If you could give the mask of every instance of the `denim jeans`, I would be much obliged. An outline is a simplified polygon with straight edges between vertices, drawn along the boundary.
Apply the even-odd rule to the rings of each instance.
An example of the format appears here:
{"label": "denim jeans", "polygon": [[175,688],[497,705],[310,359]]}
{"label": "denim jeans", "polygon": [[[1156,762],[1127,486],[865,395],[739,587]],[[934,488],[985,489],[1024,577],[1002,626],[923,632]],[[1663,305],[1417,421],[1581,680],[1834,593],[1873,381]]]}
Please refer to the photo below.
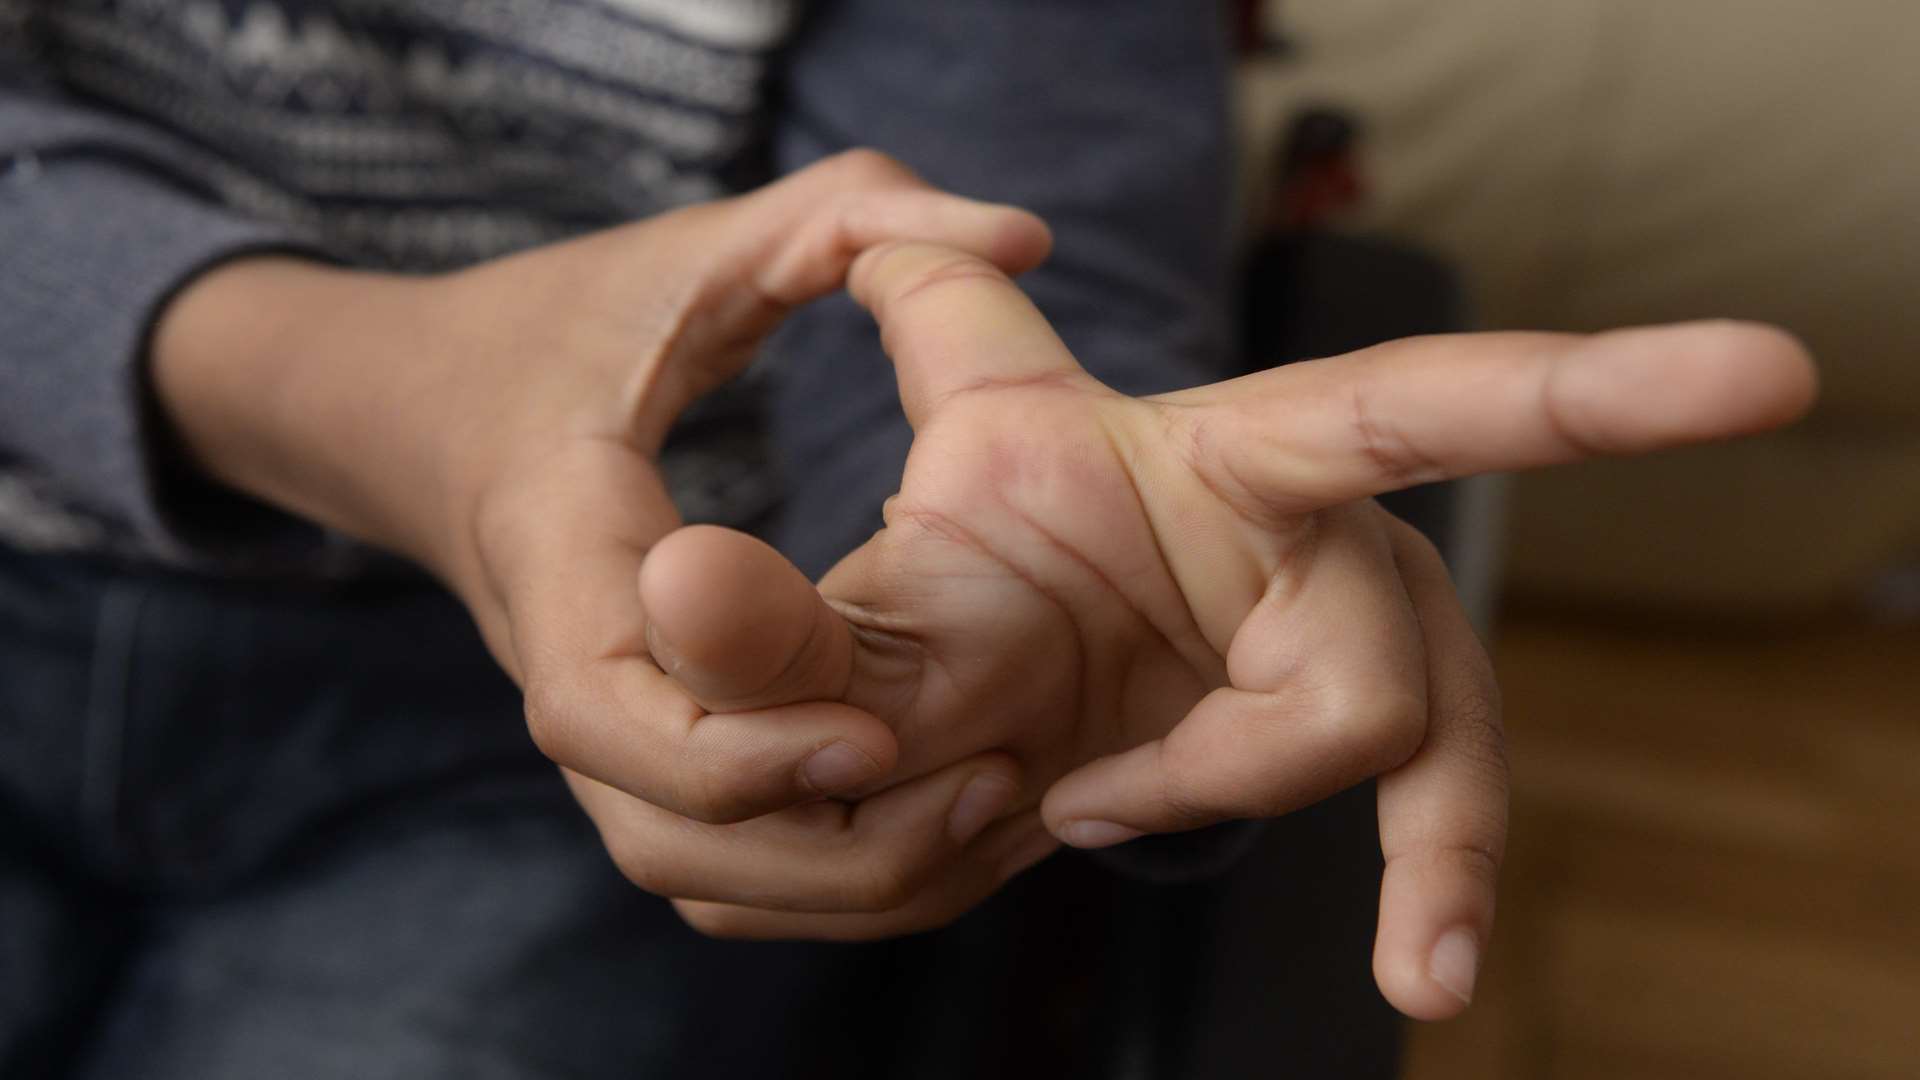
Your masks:
{"label": "denim jeans", "polygon": [[[495,669],[458,604],[424,580],[324,585],[224,581],[0,550],[0,1076],[179,1080],[420,1078],[1242,1075],[1241,1040],[1306,1075],[1390,1076],[1395,1028],[1365,976],[1377,860],[1364,793],[1281,824],[1252,866],[1214,881],[1163,886],[1119,878],[1086,858],[1056,858],[947,931],[866,946],[712,942],[618,876],[553,768],[532,749],[513,686]],[[1255,947],[1216,932],[1236,909],[1272,939]]]}

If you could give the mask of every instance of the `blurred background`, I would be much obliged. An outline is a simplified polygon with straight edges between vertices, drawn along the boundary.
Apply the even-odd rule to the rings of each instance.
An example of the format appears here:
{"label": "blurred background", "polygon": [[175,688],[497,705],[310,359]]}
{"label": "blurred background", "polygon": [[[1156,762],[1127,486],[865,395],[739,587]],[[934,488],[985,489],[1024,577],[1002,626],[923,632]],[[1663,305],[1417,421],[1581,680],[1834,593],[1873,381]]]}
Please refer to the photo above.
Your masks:
{"label": "blurred background", "polygon": [[1505,688],[1515,768],[1514,831],[1499,928],[1475,1008],[1464,1020],[1415,1030],[1407,1078],[1920,1077],[1920,452],[1920,209],[1920,3],[1889,0],[1281,0],[1242,3],[1240,103],[1250,259],[1248,303],[1348,305],[1323,320],[1579,330],[1718,315],[1775,321],[1805,338],[1823,364],[1824,398],[1812,420],[1785,434],[1728,446],[1556,470],[1474,493],[1464,574],[1480,594]]}

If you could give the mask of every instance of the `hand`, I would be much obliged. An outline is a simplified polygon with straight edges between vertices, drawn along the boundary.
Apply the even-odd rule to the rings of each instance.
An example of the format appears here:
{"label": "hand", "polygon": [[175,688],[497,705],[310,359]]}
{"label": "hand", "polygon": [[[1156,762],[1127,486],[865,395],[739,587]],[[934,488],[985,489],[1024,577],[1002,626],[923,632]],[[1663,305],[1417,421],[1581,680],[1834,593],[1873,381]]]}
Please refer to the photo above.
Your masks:
{"label": "hand", "polygon": [[[830,701],[875,715],[900,735],[899,778],[994,749],[1013,755],[1032,790],[1055,779],[1042,810],[1053,834],[1083,848],[1235,818],[1280,815],[1379,774],[1380,830],[1387,857],[1375,968],[1383,993],[1407,1014],[1436,1019],[1463,1008],[1490,923],[1505,830],[1506,770],[1495,681],[1430,544],[1368,500],[1372,494],[1446,477],[1648,450],[1763,430],[1795,417],[1813,396],[1812,370],[1798,345],[1777,331],[1724,323],[1597,335],[1496,334],[1416,339],[1157,398],[1134,400],[1109,391],[1080,368],[1020,291],[981,259],[926,244],[870,250],[853,266],[853,291],[876,314],[916,434],[901,489],[887,507],[885,528],[814,587],[764,544],[722,529],[686,528],[654,546],[640,580],[657,656],[708,709]],[[805,916],[724,905],[681,905],[695,925],[729,936],[863,937],[914,930],[955,917],[999,884],[991,877],[933,874],[896,910],[871,916]]]}
{"label": "hand", "polygon": [[[151,360],[159,401],[192,458],[213,477],[291,511],[414,557],[443,578],[470,607],[493,653],[525,691],[532,736],[565,773],[625,872],[659,893],[828,910],[886,903],[903,882],[967,850],[970,861],[952,872],[986,877],[1024,837],[1004,829],[967,846],[1018,791],[1019,775],[1004,754],[975,755],[854,808],[817,799],[883,776],[895,761],[895,735],[866,712],[825,704],[766,711],[703,711],[650,661],[636,583],[644,553],[679,523],[652,460],[673,419],[687,403],[738,371],[786,309],[839,287],[855,254],[874,243],[905,236],[939,239],[1017,273],[1044,258],[1049,237],[1032,215],[940,194],[875,154],[847,154],[757,192],[429,279],[352,272],[281,258],[242,259],[199,278],[162,315]],[[728,829],[703,824],[752,818],[798,803],[812,804]]]}

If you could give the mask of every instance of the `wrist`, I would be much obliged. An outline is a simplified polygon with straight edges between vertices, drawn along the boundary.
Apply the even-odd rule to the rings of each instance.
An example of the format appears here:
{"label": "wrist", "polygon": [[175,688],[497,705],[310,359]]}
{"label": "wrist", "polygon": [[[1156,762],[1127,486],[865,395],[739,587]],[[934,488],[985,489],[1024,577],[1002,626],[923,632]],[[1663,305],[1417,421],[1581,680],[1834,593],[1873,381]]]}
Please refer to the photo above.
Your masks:
{"label": "wrist", "polygon": [[200,275],[177,295],[157,320],[147,360],[157,405],[192,465],[217,482],[320,524],[434,565],[441,552],[434,512],[444,511],[448,486],[425,452],[426,435],[439,426],[432,385],[445,377],[428,328],[436,308],[433,279],[354,271],[291,257],[263,256],[235,260]]}

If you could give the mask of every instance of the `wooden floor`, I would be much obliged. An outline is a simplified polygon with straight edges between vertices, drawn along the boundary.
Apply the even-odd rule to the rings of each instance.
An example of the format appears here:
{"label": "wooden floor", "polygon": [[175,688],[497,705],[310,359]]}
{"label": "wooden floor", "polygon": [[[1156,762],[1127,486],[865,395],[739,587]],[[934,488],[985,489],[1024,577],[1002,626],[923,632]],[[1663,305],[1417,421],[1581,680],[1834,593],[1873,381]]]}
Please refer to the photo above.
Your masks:
{"label": "wooden floor", "polygon": [[1497,641],[1516,776],[1513,844],[1503,884],[1501,919],[1475,1008],[1460,1021],[1416,1029],[1406,1075],[1413,1080],[1475,1080],[1920,1078],[1920,630],[1844,626],[1767,632],[1695,626],[1654,627],[1534,616],[1509,618]]}

